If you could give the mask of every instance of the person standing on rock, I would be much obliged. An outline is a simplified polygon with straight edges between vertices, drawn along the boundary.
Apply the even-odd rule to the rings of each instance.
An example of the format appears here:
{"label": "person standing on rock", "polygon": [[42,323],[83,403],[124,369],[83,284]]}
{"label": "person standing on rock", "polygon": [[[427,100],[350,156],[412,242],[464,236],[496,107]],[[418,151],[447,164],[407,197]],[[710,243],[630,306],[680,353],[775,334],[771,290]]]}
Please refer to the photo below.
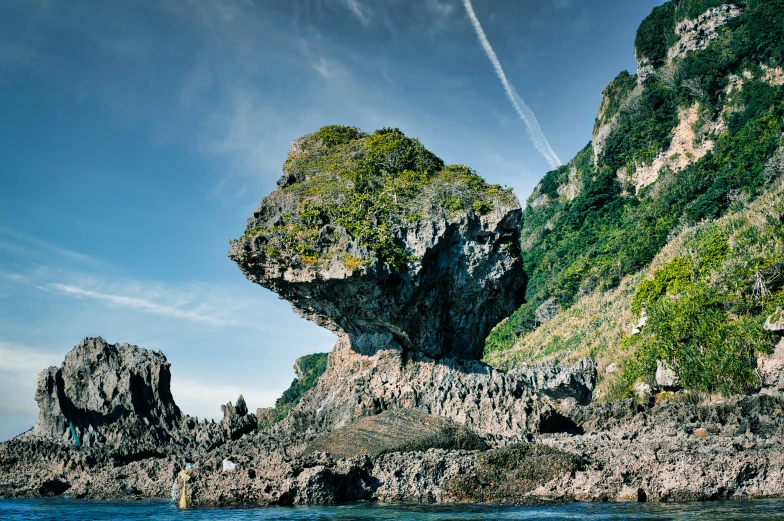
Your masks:
{"label": "person standing on rock", "polygon": [[172,501],[178,504],[179,508],[186,509],[188,505],[187,492],[187,483],[191,480],[189,473],[190,469],[194,468],[195,464],[189,454],[185,454],[185,468],[179,472],[172,486]]}

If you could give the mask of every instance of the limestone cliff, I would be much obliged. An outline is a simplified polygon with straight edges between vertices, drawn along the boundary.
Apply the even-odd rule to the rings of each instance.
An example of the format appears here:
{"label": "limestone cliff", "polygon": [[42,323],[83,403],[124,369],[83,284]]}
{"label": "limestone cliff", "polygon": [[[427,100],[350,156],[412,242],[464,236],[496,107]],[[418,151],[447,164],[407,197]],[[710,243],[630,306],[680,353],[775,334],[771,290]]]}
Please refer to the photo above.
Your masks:
{"label": "limestone cliff", "polygon": [[[550,359],[570,363],[590,354],[600,364],[599,385],[605,399],[631,396],[636,385],[654,384],[659,366],[675,372],[685,388],[709,394],[752,393],[776,378],[760,375],[757,360],[765,360],[778,341],[763,329],[764,321],[784,300],[780,284],[765,271],[782,261],[782,236],[776,201],[781,197],[784,97],[780,69],[784,60],[784,4],[779,0],[743,0],[731,3],[709,0],[663,2],[639,26],[635,40],[638,74],[620,73],[603,91],[591,142],[565,165],[546,174],[529,197],[521,229],[521,255],[529,281],[525,304],[498,326],[488,338],[484,360],[503,370]],[[663,280],[676,264],[682,266],[684,286],[662,284],[654,296],[644,297],[645,291]],[[708,315],[717,317],[710,331],[723,331],[711,339],[693,334]],[[706,352],[734,361],[733,369],[724,373]],[[749,331],[741,343],[732,342],[733,332]]]}

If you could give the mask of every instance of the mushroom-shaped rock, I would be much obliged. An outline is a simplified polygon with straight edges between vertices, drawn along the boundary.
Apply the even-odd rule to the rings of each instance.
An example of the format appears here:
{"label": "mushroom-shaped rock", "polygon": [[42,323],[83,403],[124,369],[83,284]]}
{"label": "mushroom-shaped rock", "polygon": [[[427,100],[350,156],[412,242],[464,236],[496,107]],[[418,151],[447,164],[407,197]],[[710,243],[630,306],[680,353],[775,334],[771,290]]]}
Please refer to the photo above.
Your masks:
{"label": "mushroom-shaped rock", "polygon": [[481,359],[486,335],[523,302],[526,280],[520,260],[517,230],[522,216],[519,202],[511,190],[488,184],[467,166],[446,166],[415,139],[410,139],[396,129],[384,129],[368,134],[351,127],[331,126],[294,141],[276,191],[264,198],[247,223],[245,235],[233,242],[229,255],[250,280],[268,288],[287,300],[303,316],[339,334],[348,334],[353,349],[368,354],[390,347],[420,353],[431,358]]}

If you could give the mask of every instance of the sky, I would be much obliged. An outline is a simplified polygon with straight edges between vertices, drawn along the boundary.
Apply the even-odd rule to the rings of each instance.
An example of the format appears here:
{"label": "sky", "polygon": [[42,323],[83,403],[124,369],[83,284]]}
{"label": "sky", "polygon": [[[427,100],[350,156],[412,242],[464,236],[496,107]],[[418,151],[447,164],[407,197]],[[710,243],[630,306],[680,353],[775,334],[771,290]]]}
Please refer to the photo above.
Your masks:
{"label": "sky", "polygon": [[[230,239],[239,237],[261,197],[273,191],[291,140],[329,124],[352,125],[367,130],[396,126],[449,163],[468,164],[489,181],[512,187],[523,202],[550,166],[531,141],[468,17],[462,0],[103,0],[21,0],[0,3],[0,441],[31,428],[37,419],[36,374],[48,366],[61,364],[65,354],[87,335],[163,351],[172,365],[172,393],[183,412],[203,418],[221,418],[220,405],[244,394],[250,408],[270,406],[295,377],[292,366],[297,356],[331,350],[335,336],[302,318],[272,292],[248,282],[227,255]],[[473,8],[511,87],[532,111],[554,154],[566,162],[588,142],[604,86],[623,69],[634,72],[633,39],[637,25],[661,0],[473,0]]]}

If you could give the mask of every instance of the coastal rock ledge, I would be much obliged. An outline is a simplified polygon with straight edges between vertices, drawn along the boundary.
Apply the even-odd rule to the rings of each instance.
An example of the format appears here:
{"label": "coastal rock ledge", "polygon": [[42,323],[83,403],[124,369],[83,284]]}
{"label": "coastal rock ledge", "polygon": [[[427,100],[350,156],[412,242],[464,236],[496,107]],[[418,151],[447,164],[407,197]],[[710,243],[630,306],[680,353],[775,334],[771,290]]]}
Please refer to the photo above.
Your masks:
{"label": "coastal rock ledge", "polygon": [[[560,501],[649,501],[735,499],[784,496],[784,398],[779,390],[704,404],[624,400],[603,405],[591,402],[597,377],[596,363],[586,358],[567,368],[549,364],[502,372],[481,362],[486,334],[521,304],[526,285],[516,231],[521,217],[519,202],[509,190],[487,183],[466,166],[449,166],[395,128],[367,134],[351,127],[326,127],[294,142],[276,191],[262,200],[240,239],[232,241],[229,255],[248,278],[288,299],[297,313],[333,331],[338,338],[320,378],[285,408],[261,409],[257,419],[242,397],[223,406],[222,422],[199,421],[179,411],[171,393],[169,364],[163,354],[95,338],[85,339],[70,352],[61,366],[44,369],[38,380],[39,421],[34,428],[0,445],[0,497],[39,497],[65,494],[85,498],[186,497],[188,506],[252,504],[259,505],[321,504],[363,500],[402,501],[537,503]],[[311,378],[299,368],[298,378]],[[766,365],[775,374],[779,364]]]}

